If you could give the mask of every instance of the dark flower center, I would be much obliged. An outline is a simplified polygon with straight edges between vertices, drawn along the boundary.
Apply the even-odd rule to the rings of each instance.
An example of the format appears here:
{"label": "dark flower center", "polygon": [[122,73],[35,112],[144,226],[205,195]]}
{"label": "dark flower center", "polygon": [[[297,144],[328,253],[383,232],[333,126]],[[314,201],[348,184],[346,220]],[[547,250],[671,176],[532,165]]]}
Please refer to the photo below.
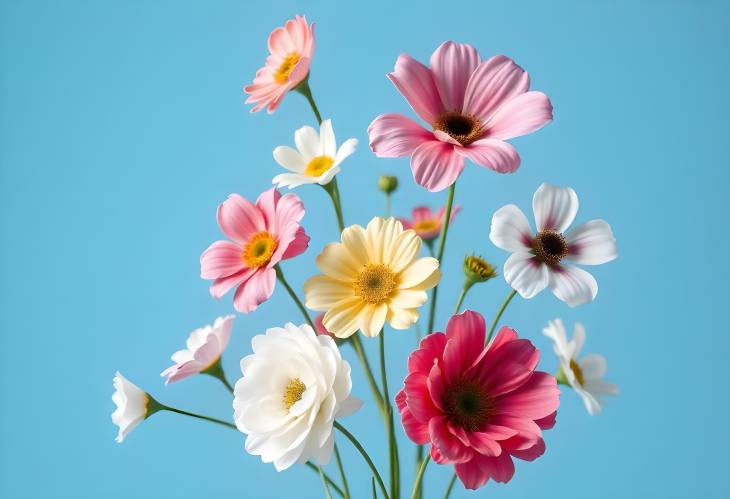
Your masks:
{"label": "dark flower center", "polygon": [[470,382],[458,382],[451,387],[445,394],[443,402],[444,409],[452,424],[456,425],[470,432],[480,431],[485,425],[488,419],[492,414],[494,407],[493,401],[485,392],[483,388],[477,384]]}
{"label": "dark flower center", "polygon": [[562,234],[552,230],[543,230],[538,233],[532,242],[532,249],[537,258],[544,263],[551,265],[557,265],[568,253],[568,244]]}
{"label": "dark flower center", "polygon": [[463,145],[467,145],[477,140],[482,136],[484,131],[483,126],[480,121],[476,117],[466,114],[462,114],[457,112],[449,111],[438,116],[433,124],[434,130],[439,130],[444,132]]}

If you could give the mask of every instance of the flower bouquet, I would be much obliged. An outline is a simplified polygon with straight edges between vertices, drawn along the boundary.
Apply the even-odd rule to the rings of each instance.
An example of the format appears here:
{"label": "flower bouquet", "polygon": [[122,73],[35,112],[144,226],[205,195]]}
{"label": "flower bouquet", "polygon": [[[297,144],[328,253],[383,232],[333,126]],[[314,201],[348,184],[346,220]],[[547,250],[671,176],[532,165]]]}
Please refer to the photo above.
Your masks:
{"label": "flower bouquet", "polygon": [[[436,211],[424,206],[414,208],[410,219],[390,217],[390,199],[399,184],[395,177],[382,176],[377,184],[386,197],[386,217],[374,216],[365,227],[345,224],[338,181],[345,160],[357,149],[355,138],[337,144],[331,119],[322,119],[308,81],[315,46],[314,25],[300,15],[273,31],[268,39],[269,57],[245,91],[254,111],[274,112],[292,90],[308,100],[318,127],[304,126],[294,132],[294,146],[275,147],[272,158],[284,169],[255,202],[233,193],[217,207],[217,222],[225,238],[212,243],[200,256],[200,277],[212,281],[209,294],[218,299],[232,291],[235,311],[251,314],[279,288],[288,293],[302,314],[251,338],[251,353],[240,360],[241,377],[232,385],[220,365],[236,319],[231,314],[191,333],[185,348],[171,355],[173,364],[161,373],[167,385],[201,373],[218,378],[233,395],[231,422],[166,406],[116,372],[113,421],[119,428],[117,441],[121,443],[138,424],[160,411],[174,412],[226,426],[245,434],[245,450],[281,471],[302,463],[321,476],[324,497],[368,496],[390,499],[423,497],[422,481],[430,462],[454,467],[453,479],[443,487],[447,498],[458,478],[467,489],[479,489],[490,480],[505,483],[514,477],[514,458],[532,462],[546,451],[543,432],[555,425],[561,385],[578,393],[590,415],[600,412],[604,396],[617,394],[616,386],[603,381],[607,368],[604,357],[593,354],[578,358],[585,340],[585,329],[578,323],[570,340],[560,319],[550,321],[543,332],[553,343],[560,367],[555,376],[538,370],[539,350],[513,329],[499,325],[502,314],[517,294],[528,300],[547,288],[570,307],[592,302],[599,287],[591,274],[573,264],[598,265],[616,259],[616,244],[609,224],[595,219],[570,228],[578,211],[578,198],[573,188],[542,184],[533,196],[534,230],[522,210],[513,204],[498,208],[491,220],[490,242],[509,253],[502,272],[509,291],[490,323],[478,310],[460,310],[470,288],[498,277],[497,268],[477,254],[464,258],[464,283],[449,323],[436,327],[435,314],[449,227],[460,209],[455,203],[456,184],[467,160],[498,173],[514,172],[520,165],[520,155],[507,140],[537,131],[552,120],[552,104],[544,93],[530,90],[529,74],[509,58],[501,55],[483,59],[473,46],[448,41],[436,48],[427,66],[404,53],[388,77],[425,125],[398,114],[380,114],[368,127],[370,150],[381,158],[409,156],[413,180],[432,193],[448,189],[447,204]],[[295,193],[280,194],[278,188],[304,188],[317,183],[332,200],[340,238],[320,249],[312,275],[298,291],[285,278],[286,261],[297,257],[309,247],[304,205]],[[350,355],[360,365],[382,420],[388,447],[388,463],[375,463],[355,431],[341,422],[363,405],[352,393]],[[395,391],[387,375],[385,339],[390,330],[413,330],[420,343],[407,359],[408,376]],[[350,483],[337,445],[353,445],[372,472],[372,483]],[[395,433],[402,430],[415,445],[415,483],[401,484],[402,460]],[[379,360],[372,364],[363,345],[366,340],[379,342]],[[322,468],[334,459],[336,472]]]}

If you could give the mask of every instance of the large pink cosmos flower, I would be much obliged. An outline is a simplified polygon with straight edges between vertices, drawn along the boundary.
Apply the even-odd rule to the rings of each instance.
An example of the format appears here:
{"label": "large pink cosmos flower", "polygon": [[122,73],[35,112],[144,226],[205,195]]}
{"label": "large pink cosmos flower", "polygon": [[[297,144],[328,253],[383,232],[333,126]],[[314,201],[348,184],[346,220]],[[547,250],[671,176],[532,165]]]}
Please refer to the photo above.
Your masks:
{"label": "large pink cosmos flower", "polygon": [[232,194],[218,207],[217,220],[221,229],[231,241],[216,241],[205,250],[200,258],[202,279],[215,279],[210,288],[211,296],[220,298],[231,289],[238,286],[234,296],[235,309],[243,313],[251,312],[272,295],[276,278],[275,264],[301,254],[308,246],[309,238],[299,223],[305,212],[301,199],[293,194],[282,195],[273,188],[262,193],[254,204],[237,194]]}
{"label": "large pink cosmos flower", "polygon": [[552,120],[552,106],[546,94],[529,90],[529,75],[509,58],[501,55],[483,61],[473,46],[446,41],[432,54],[429,68],[404,53],[397,59],[394,72],[387,75],[418,115],[429,125],[429,130],[410,119],[398,114],[384,114],[374,119],[368,130],[371,150],[379,157],[398,157],[410,155],[412,172],[416,182],[431,191],[440,191],[454,183],[464,167],[464,158],[501,173],[514,172],[520,164],[519,153],[506,140],[536,131]]}
{"label": "large pink cosmos flower", "polygon": [[423,339],[418,350],[411,354],[408,361],[409,374],[405,380],[404,387],[395,398],[406,434],[417,444],[431,443],[431,457],[440,464],[454,464],[456,473],[466,488],[475,489],[484,485],[490,478],[498,482],[508,482],[514,474],[513,456],[531,462],[546,451],[541,430],[553,427],[559,402],[559,392],[554,376],[535,370],[540,354],[528,339],[520,339],[514,330],[503,327],[489,346],[485,347],[485,322],[479,313],[467,311],[451,318],[445,333],[433,333]]}
{"label": "large pink cosmos flower", "polygon": [[[428,243],[432,241],[439,236],[443,222],[445,218],[445,208],[443,207],[436,211],[426,206],[418,206],[412,209],[411,219],[399,218],[402,224],[404,229],[413,229],[421,239]],[[458,204],[453,207],[448,223],[452,223],[460,209]]]}
{"label": "large pink cosmos flower", "polygon": [[293,89],[307,77],[314,52],[314,24],[308,25],[305,17],[296,15],[294,20],[288,20],[284,27],[278,27],[271,32],[268,41],[269,55],[263,68],[259,69],[252,84],[244,87],[244,92],[250,94],[246,102],[255,104],[250,112],[257,112],[268,106],[268,112],[273,113],[279,105],[287,92]]}

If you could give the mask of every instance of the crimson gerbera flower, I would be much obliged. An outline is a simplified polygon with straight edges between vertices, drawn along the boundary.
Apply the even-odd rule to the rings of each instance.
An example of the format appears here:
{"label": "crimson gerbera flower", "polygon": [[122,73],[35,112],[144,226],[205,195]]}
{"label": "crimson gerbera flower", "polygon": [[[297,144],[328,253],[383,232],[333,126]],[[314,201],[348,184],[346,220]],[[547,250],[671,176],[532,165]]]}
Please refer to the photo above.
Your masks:
{"label": "crimson gerbera flower", "polygon": [[504,326],[488,346],[484,346],[486,329],[483,317],[477,312],[467,311],[452,317],[447,325],[446,334],[439,332],[428,335],[421,342],[419,349],[411,354],[408,361],[409,374],[396,398],[406,435],[417,444],[431,443],[431,457],[440,464],[454,464],[456,473],[466,488],[475,489],[484,485],[490,478],[498,482],[508,482],[514,474],[513,456],[531,462],[546,451],[541,430],[553,427],[559,402],[559,393],[555,377],[535,369],[540,353],[529,340],[519,338],[514,330]]}

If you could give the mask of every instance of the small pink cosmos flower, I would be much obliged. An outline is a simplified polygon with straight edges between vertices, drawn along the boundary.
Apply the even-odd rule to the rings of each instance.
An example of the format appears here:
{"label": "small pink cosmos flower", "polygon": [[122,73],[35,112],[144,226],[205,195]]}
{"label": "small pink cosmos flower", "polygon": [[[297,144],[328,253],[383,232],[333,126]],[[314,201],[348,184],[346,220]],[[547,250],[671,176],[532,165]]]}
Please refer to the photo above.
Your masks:
{"label": "small pink cosmos flower", "polygon": [[406,434],[417,444],[431,444],[431,457],[440,464],[454,464],[456,473],[466,488],[475,489],[484,485],[490,478],[498,482],[508,482],[514,474],[513,456],[531,462],[546,451],[541,430],[553,427],[559,402],[559,392],[555,377],[535,370],[540,354],[528,339],[520,339],[514,330],[504,327],[485,348],[485,320],[478,312],[468,311],[451,318],[444,333],[436,332],[425,337],[418,348],[408,359],[408,375],[396,400]]}
{"label": "small pink cosmos flower", "polygon": [[[421,239],[428,243],[432,241],[439,236],[444,219],[445,211],[444,206],[435,212],[426,206],[419,206],[412,210],[411,219],[399,218],[402,224],[404,229],[413,229]],[[452,210],[450,219],[451,224],[460,210],[460,205],[455,205]]]}
{"label": "small pink cosmos flower", "polygon": [[210,325],[194,330],[190,335],[186,343],[186,349],[175,352],[170,358],[176,363],[160,373],[162,377],[167,377],[165,385],[205,371],[218,361],[226,348],[228,343],[235,316],[230,315],[217,318],[212,326]]}
{"label": "small pink cosmos flower", "polygon": [[552,106],[547,96],[541,92],[529,91],[530,82],[528,74],[510,58],[500,55],[483,61],[473,46],[446,41],[431,56],[429,68],[404,53],[397,59],[394,72],[387,74],[389,78],[414,110],[430,127],[425,128],[408,118],[398,114],[384,114],[374,119],[368,130],[371,150],[379,157],[411,156],[411,169],[416,182],[430,191],[440,191],[454,183],[464,168],[464,158],[501,173],[514,172],[521,162],[515,147],[504,141],[536,131],[552,120]]}
{"label": "small pink cosmos flower", "polygon": [[290,259],[302,253],[308,246],[309,238],[299,223],[305,212],[303,205],[299,197],[293,194],[282,195],[274,188],[263,192],[254,204],[237,194],[231,194],[227,200],[218,207],[217,218],[219,226],[230,241],[216,241],[201,254],[201,279],[214,279],[209,291],[213,297],[220,298],[235,286],[234,308],[243,313],[250,313],[273,294],[276,277],[275,266],[282,260]]}
{"label": "small pink cosmos flower", "polygon": [[278,27],[271,32],[268,41],[268,47],[270,54],[267,58],[265,66],[257,71],[253,84],[244,87],[244,92],[250,94],[245,103],[255,103],[251,112],[257,112],[267,106],[269,113],[273,113],[279,105],[287,92],[293,89],[308,76],[309,70],[315,47],[314,34],[314,24],[308,25],[305,17],[297,15],[294,20],[288,20],[284,27]]}

